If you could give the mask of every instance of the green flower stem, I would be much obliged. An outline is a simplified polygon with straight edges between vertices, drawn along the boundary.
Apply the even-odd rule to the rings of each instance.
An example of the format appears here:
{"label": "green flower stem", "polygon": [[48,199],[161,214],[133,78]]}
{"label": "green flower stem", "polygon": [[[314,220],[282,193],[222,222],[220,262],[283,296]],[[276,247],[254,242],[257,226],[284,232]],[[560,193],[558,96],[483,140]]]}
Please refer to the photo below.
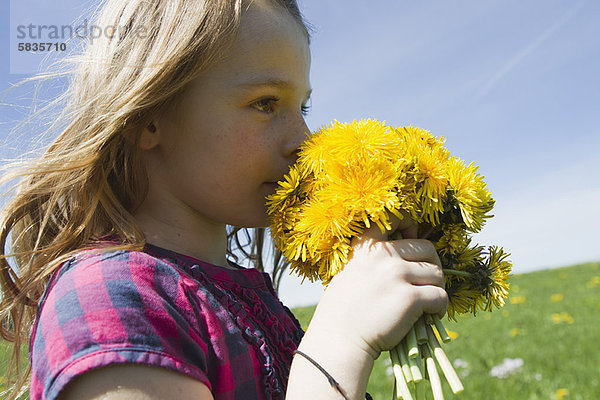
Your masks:
{"label": "green flower stem", "polygon": [[432,329],[429,325],[427,331],[429,339],[429,345],[432,347],[434,356],[441,368],[454,394],[461,393],[464,389],[462,383],[459,378],[451,363],[443,350]]}
{"label": "green flower stem", "polygon": [[415,325],[416,335],[416,339],[418,344],[423,344],[427,342],[428,341],[427,332],[425,326],[424,316],[421,316],[417,321]]}
{"label": "green flower stem", "polygon": [[461,271],[453,269],[448,269],[444,268],[443,271],[444,274],[449,275],[454,275],[466,277],[473,277],[473,274],[466,271]]}
{"label": "green flower stem", "polygon": [[415,358],[419,353],[418,345],[415,328],[413,325],[409,331],[405,339],[406,341],[407,349],[407,353],[410,358]]}
{"label": "green flower stem", "polygon": [[406,379],[407,383],[414,381],[414,378],[412,374],[409,362],[410,358],[407,356],[407,352],[405,344],[403,340],[395,349],[399,358],[403,373]]}
{"label": "green flower stem", "polygon": [[408,358],[408,363],[410,367],[410,371],[414,382],[417,383],[421,382],[423,380],[422,367],[422,359],[420,355],[420,354],[416,356],[418,357],[412,358]]}
{"label": "green flower stem", "polygon": [[392,364],[392,368],[394,376],[395,383],[394,387],[394,391],[393,398],[398,400],[402,399],[402,396],[397,389],[398,387],[398,381],[404,379],[400,363],[399,362],[396,358],[396,355],[392,349],[390,352],[390,356]]}
{"label": "green flower stem", "polygon": [[434,324],[433,317],[431,314],[424,314],[425,318],[425,322],[430,325],[432,325]]}
{"label": "green flower stem", "polygon": [[440,336],[440,337],[444,343],[447,343],[451,341],[451,339],[446,330],[441,320],[437,315],[433,315],[432,317],[433,321],[434,324]]}
{"label": "green flower stem", "polygon": [[434,400],[444,400],[444,399],[440,377],[436,367],[435,361],[433,358],[428,344],[422,345],[423,356],[425,360],[426,370],[428,374],[430,382]]}
{"label": "green flower stem", "polygon": [[397,396],[398,399],[409,400],[413,400],[413,399],[407,384],[408,377],[404,376],[400,360],[399,359],[397,351],[396,352],[397,347],[390,351],[390,355],[392,359],[394,374],[396,382]]}
{"label": "green flower stem", "polygon": [[424,381],[420,381],[422,382],[415,383],[415,400],[426,400],[425,391],[425,385]]}

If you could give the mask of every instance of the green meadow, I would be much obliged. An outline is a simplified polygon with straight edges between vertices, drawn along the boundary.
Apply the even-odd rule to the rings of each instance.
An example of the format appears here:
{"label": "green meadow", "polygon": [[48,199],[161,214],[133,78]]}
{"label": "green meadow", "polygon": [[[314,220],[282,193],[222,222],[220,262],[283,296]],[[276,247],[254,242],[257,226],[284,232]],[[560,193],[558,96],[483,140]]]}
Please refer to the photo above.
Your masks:
{"label": "green meadow", "polygon": [[[458,323],[444,320],[444,324],[455,340],[442,346],[448,357],[452,360],[465,388],[464,392],[454,395],[442,376],[445,398],[467,400],[495,399],[526,400],[548,399],[567,400],[589,400],[600,399],[600,263],[589,263],[583,265],[516,275],[511,278],[511,295],[502,309],[459,318]],[[394,382],[390,367],[389,356],[387,351],[377,360],[367,390],[377,399],[391,400]],[[305,328],[309,323],[314,307],[293,309]],[[496,367],[505,364],[508,368]],[[433,399],[430,392],[428,398]]]}
{"label": "green meadow", "polygon": [[[587,400],[600,399],[600,263],[590,263],[571,267],[533,272],[511,277],[511,294],[504,308],[492,312],[459,318],[458,322],[444,321],[446,328],[455,339],[443,347],[461,378],[466,390],[458,395],[453,395],[442,376],[446,399],[478,400],[487,399],[534,400],[538,399],[575,400]],[[376,362],[368,388],[375,400],[392,398],[393,382],[388,354],[384,353]],[[292,309],[305,329],[314,311],[314,306]],[[5,367],[8,360],[6,343],[0,343],[0,368]],[[506,362],[513,365],[492,376],[491,371],[503,370],[499,366]],[[0,387],[4,383],[0,377]]]}

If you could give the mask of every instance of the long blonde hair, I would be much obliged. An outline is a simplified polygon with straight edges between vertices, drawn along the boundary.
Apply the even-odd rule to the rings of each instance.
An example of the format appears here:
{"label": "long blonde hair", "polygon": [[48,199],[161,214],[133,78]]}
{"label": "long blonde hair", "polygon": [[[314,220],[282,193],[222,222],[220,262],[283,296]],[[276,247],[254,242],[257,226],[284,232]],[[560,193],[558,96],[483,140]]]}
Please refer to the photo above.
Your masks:
{"label": "long blonde hair", "polygon": [[[123,249],[140,250],[145,244],[145,237],[132,215],[147,195],[147,176],[138,151],[139,131],[150,123],[150,117],[176,104],[179,95],[188,84],[219,59],[234,39],[247,2],[243,0],[108,0],[93,22],[98,27],[118,27],[114,35],[95,38],[87,44],[85,52],[76,58],[75,66],[66,72],[71,80],[65,96],[67,103],[59,118],[65,121],[64,127],[41,157],[10,165],[0,182],[19,181],[3,195],[14,192],[0,214],[0,282],[2,293],[0,305],[0,336],[14,344],[7,374],[8,399],[14,399],[25,392],[30,370],[22,371],[19,358],[21,345],[29,339],[38,301],[52,273],[77,250],[99,246],[101,236],[118,235],[123,245],[105,247],[109,250]],[[236,246],[259,270],[264,270],[263,247],[267,242],[264,229],[253,230],[253,238],[246,230],[245,238],[239,239],[240,229],[229,229],[230,255]],[[270,0],[273,4],[290,13],[309,36],[295,0]],[[275,251],[272,273],[274,283],[277,287],[286,262]]]}

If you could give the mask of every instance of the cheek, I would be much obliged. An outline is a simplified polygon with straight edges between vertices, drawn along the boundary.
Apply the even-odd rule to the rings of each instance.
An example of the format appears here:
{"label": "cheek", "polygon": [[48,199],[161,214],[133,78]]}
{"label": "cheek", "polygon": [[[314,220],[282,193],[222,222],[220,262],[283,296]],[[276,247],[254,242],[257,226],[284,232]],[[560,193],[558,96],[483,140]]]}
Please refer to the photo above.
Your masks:
{"label": "cheek", "polygon": [[230,154],[230,161],[246,162],[248,168],[252,168],[254,164],[264,162],[272,145],[267,132],[259,127],[249,125],[248,123],[242,123],[231,125],[223,138],[222,145],[228,149],[224,150]]}

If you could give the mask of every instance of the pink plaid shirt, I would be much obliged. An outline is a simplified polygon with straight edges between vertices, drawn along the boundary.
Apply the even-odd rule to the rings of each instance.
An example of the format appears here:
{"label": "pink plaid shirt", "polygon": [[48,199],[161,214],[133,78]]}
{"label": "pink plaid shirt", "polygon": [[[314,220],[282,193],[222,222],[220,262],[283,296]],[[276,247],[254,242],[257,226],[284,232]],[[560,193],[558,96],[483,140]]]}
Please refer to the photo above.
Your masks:
{"label": "pink plaid shirt", "polygon": [[215,399],[284,399],[293,352],[297,348],[303,333],[296,318],[278,299],[268,274],[252,269],[229,270],[168,250],[148,244],[142,252],[89,250],[80,252],[60,267],[51,280],[38,306],[38,313],[31,340],[30,359],[32,366],[30,399],[55,399],[63,388],[75,377],[92,369],[112,364],[131,363],[162,367],[182,373],[207,385]]}

